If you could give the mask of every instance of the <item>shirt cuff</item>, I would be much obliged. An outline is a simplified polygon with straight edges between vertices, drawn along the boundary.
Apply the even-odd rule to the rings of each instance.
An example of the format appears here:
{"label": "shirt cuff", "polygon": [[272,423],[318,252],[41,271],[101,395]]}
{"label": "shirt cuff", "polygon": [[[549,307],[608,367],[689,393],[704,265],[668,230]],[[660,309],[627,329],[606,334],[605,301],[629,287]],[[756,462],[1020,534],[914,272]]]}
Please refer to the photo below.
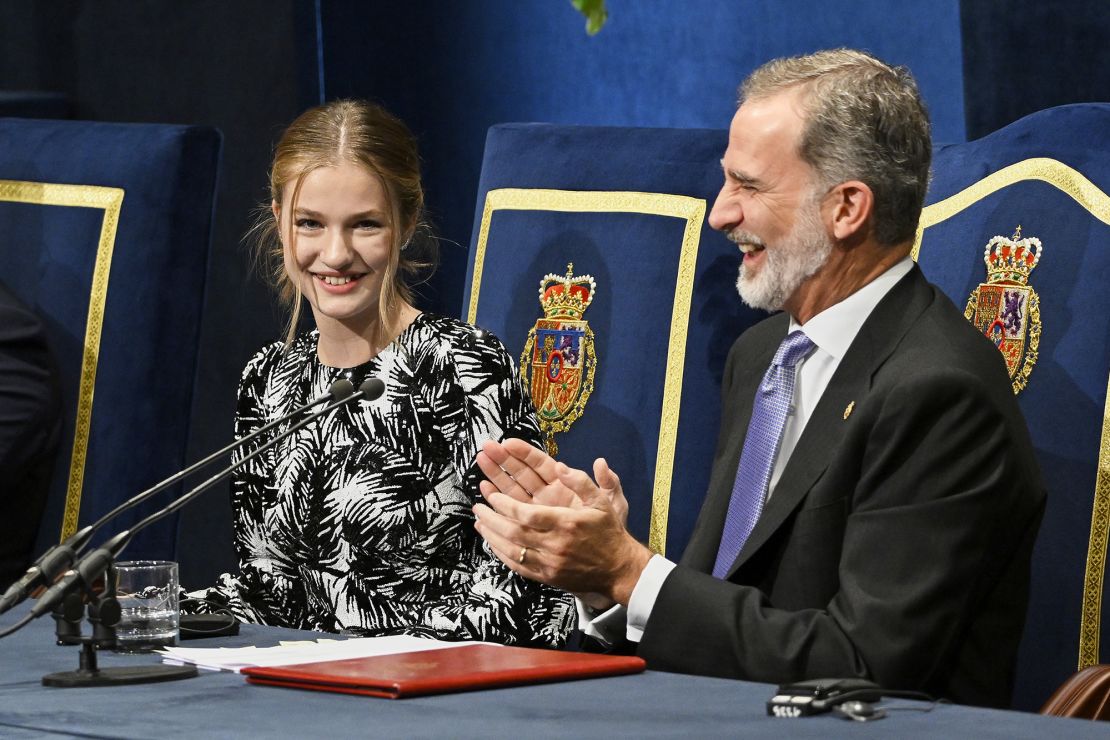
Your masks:
{"label": "shirt cuff", "polygon": [[631,596],[628,608],[618,604],[603,612],[599,613],[588,606],[580,599],[575,599],[580,624],[584,634],[611,646],[619,635],[620,627],[624,626],[626,639],[633,642],[639,642],[663,584],[676,564],[659,555],[653,555],[639,578]]}
{"label": "shirt cuff", "polygon": [[599,612],[586,605],[582,600],[576,597],[575,601],[578,613],[579,623],[582,628],[583,633],[601,642],[607,646],[613,645],[620,633],[620,629],[624,624],[625,607],[618,604],[603,612]]}
{"label": "shirt cuff", "polygon": [[626,621],[626,639],[635,642],[640,641],[660,591],[666,579],[676,564],[657,554],[652,556],[639,578],[629,600]]}

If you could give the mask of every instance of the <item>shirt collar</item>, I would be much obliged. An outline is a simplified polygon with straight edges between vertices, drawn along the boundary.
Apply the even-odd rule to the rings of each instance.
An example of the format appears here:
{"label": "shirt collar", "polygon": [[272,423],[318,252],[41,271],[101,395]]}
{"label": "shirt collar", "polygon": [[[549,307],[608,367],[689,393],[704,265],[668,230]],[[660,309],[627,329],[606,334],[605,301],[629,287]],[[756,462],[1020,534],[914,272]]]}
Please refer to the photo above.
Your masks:
{"label": "shirt collar", "polygon": [[912,258],[908,255],[883,273],[845,299],[814,316],[803,327],[791,316],[789,332],[802,329],[818,348],[839,360],[844,356],[863,324],[877,305],[895,284],[911,270],[914,264]]}

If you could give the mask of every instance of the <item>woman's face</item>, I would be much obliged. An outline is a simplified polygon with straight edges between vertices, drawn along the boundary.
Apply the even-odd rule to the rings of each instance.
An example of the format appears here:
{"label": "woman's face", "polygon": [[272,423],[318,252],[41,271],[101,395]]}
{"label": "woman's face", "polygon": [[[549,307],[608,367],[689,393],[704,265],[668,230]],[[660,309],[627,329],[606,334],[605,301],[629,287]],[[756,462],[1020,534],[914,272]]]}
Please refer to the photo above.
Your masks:
{"label": "woman's face", "polygon": [[273,204],[284,244],[285,269],[310,304],[318,327],[325,332],[329,322],[337,322],[358,333],[371,332],[378,321],[378,303],[393,243],[390,206],[379,178],[361,165],[346,162],[339,165],[314,169],[303,177],[296,206],[292,208],[293,183],[286,187],[281,204]]}

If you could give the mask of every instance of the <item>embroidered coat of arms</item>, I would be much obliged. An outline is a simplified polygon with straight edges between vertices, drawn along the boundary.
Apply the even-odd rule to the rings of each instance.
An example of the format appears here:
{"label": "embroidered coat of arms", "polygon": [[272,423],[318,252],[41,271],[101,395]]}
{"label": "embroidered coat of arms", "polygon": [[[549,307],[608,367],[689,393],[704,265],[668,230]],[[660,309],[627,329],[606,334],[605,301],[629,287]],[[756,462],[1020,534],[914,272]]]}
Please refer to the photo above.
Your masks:
{"label": "embroidered coat of arms", "polygon": [[1015,395],[1024,388],[1037,361],[1041,331],[1039,297],[1028,282],[1030,274],[1039,262],[1042,250],[1041,241],[1034,237],[1022,238],[1020,225],[1012,237],[995,236],[988,243],[984,252],[988,281],[980,284],[970,295],[964,315],[997,346],[1005,359]]}
{"label": "embroidered coat of arms", "polygon": [[520,362],[521,377],[530,390],[548,454],[555,455],[559,449],[553,435],[566,431],[582,414],[586,403],[594,388],[594,378],[597,361],[593,333],[583,315],[594,298],[596,283],[591,275],[573,276],[573,263],[569,263],[565,277],[549,273],[540,282],[539,301],[545,316],[537,320],[528,334]]}

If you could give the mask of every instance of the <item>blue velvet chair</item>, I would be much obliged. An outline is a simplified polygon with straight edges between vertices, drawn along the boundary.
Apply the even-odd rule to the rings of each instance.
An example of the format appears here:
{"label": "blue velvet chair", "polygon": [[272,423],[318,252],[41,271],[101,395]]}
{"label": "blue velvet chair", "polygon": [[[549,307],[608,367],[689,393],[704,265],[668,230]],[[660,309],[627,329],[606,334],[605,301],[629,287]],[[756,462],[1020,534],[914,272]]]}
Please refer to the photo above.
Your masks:
{"label": "blue velvet chair", "polygon": [[[0,118],[0,257],[4,282],[45,320],[50,345],[62,375],[65,416],[61,449],[36,548],[39,552],[184,465],[221,138],[213,128]],[[129,558],[174,558],[176,517],[170,517],[138,535],[123,555]],[[125,527],[168,500],[172,492],[109,526],[100,539]]]}
{"label": "blue velvet chair", "polygon": [[936,147],[933,178],[918,238],[918,259],[926,275],[952,298],[986,334],[996,340],[1007,359],[1018,398],[1027,420],[1048,489],[1047,509],[1034,554],[1030,609],[1018,666],[1015,707],[1035,710],[1071,672],[1100,662],[1100,647],[1110,636],[1106,622],[1100,621],[1110,509],[1110,409],[1106,392],[1110,375],[1110,315],[1104,306],[1110,261],[1110,104],[1083,104],[1050,109],[1030,116],[977,141]]}
{"label": "blue velvet chair", "polygon": [[589,470],[594,456],[603,455],[620,475],[630,499],[630,529],[657,551],[677,557],[686,545],[706,489],[719,423],[719,389],[724,360],[734,338],[762,316],[742,306],[734,287],[738,262],[736,248],[704,223],[722,180],[719,161],[726,144],[726,131],[610,128],[512,124],[493,127],[488,136],[480,183],[463,316],[498,335],[521,362],[543,423],[551,430],[562,461]]}

